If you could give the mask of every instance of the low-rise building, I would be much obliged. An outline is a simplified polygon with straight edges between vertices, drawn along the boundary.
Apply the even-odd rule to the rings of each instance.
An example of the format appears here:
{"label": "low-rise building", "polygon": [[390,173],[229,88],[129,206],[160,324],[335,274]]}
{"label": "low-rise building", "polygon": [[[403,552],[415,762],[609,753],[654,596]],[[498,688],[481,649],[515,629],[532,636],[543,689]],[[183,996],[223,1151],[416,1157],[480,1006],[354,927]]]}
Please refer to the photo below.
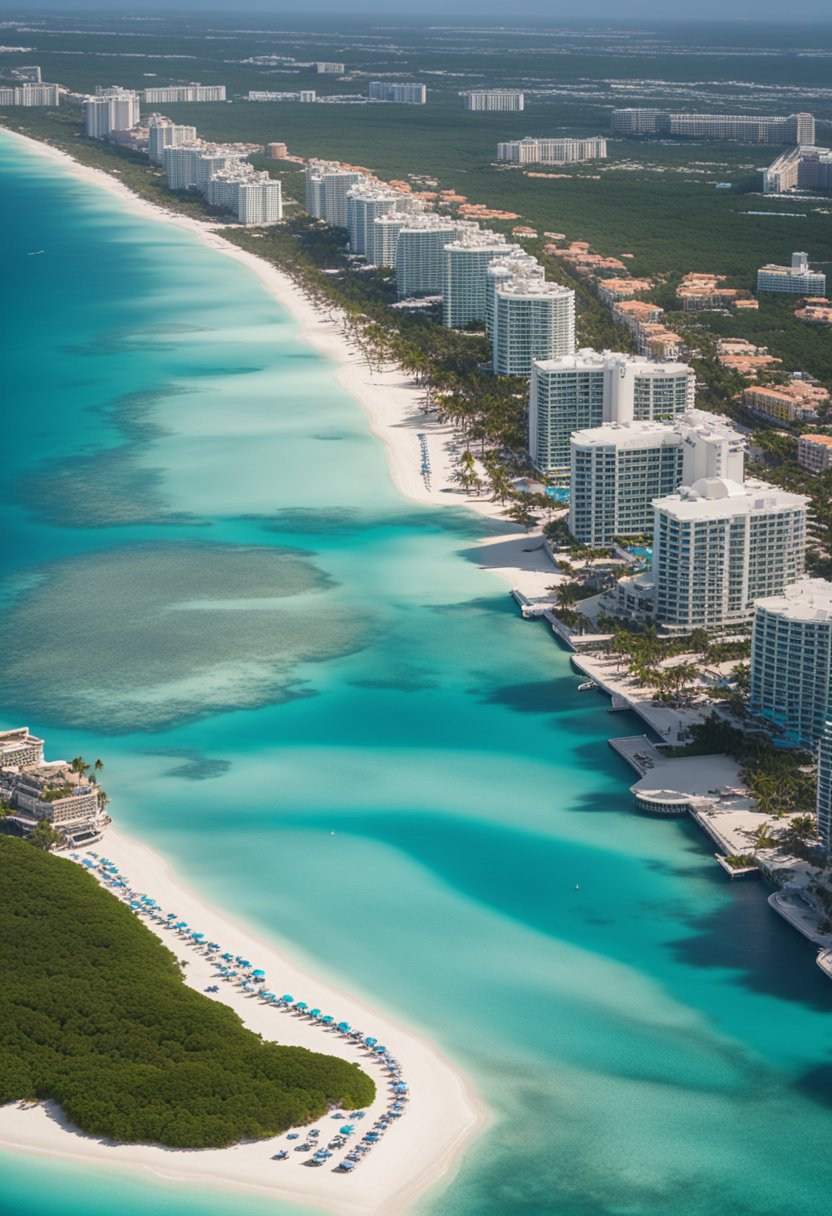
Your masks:
{"label": "low-rise building", "polygon": [[269,159],[275,159],[282,160],[288,158],[288,147],[285,142],[276,141],[264,144],[264,156]]}
{"label": "low-rise building", "polygon": [[714,274],[692,272],[684,276],[676,290],[676,302],[685,311],[692,311],[723,308],[736,302],[738,295],[738,290],[720,286],[727,276]]}
{"label": "low-rise building", "polygon": [[0,733],[0,769],[7,768],[19,768],[30,765],[37,765],[43,763],[44,755],[44,740],[31,734],[28,727],[19,727]]}
{"label": "low-rise building", "polygon": [[226,87],[222,85],[204,85],[197,82],[192,82],[184,85],[162,86],[153,86],[144,89],[144,102],[150,104],[218,102],[226,100]]}
{"label": "low-rise building", "polygon": [[743,390],[742,396],[743,404],[761,416],[783,422],[806,421],[810,422],[816,420],[819,408],[828,404],[830,399],[828,391],[822,386],[803,379],[794,378],[781,385],[753,385]]}
{"label": "low-rise building", "polygon": [[825,327],[832,326],[832,302],[825,297],[808,297],[799,302],[794,314],[796,318],[809,324]]}
{"label": "low-rise building", "polygon": [[478,112],[487,111],[507,111],[518,112],[524,110],[525,100],[524,94],[521,90],[513,89],[483,89],[461,92],[465,110]]}
{"label": "low-rise building", "polygon": [[522,139],[498,143],[497,152],[497,161],[521,165],[530,164],[558,164],[575,163],[593,159],[601,159],[607,157],[607,148],[606,139],[602,137],[592,137],[583,139],[567,138],[544,138],[526,137]]}
{"label": "low-rise building", "polygon": [[819,434],[805,434],[798,437],[798,462],[801,466],[814,473],[818,474],[826,471],[832,467],[832,436]]}
{"label": "low-rise building", "polygon": [[627,300],[651,289],[654,285],[651,279],[628,277],[610,277],[599,279],[597,285],[598,296],[604,302],[611,305],[620,300]]}

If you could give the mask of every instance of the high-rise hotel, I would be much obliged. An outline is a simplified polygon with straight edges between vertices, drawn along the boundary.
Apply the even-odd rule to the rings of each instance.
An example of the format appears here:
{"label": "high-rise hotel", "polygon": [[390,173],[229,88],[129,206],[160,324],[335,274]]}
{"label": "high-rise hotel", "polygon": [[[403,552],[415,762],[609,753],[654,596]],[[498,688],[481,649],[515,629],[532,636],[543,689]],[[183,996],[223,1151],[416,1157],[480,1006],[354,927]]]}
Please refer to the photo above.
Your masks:
{"label": "high-rise hotel", "polygon": [[426,103],[426,86],[422,83],[375,81],[369,84],[369,99],[377,101],[422,105]]}
{"label": "high-rise hotel", "polygon": [[472,112],[501,111],[519,112],[524,110],[525,100],[524,94],[521,90],[513,89],[482,89],[478,90],[469,90],[461,93],[465,109]]}
{"label": "high-rise hotel", "polygon": [[569,138],[542,138],[526,137],[522,139],[497,143],[497,161],[518,164],[555,164],[574,163],[587,160],[607,158],[607,145],[604,137],[592,137],[583,139]]}
{"label": "high-rise hotel", "polygon": [[465,233],[457,240],[446,245],[444,250],[445,270],[443,290],[443,324],[450,328],[462,328],[478,322],[484,322],[487,310],[487,269],[493,260],[508,251],[509,247],[504,236],[490,231],[478,230]]}
{"label": "high-rise hotel", "polygon": [[106,88],[98,87],[96,95],[88,97],[84,102],[85,132],[88,137],[103,139],[111,132],[130,130],[139,124],[140,116],[140,105],[138,92],[117,86]]}
{"label": "high-rise hotel", "polygon": [[308,164],[306,171],[306,191],[305,202],[307,212],[333,226],[346,228],[348,223],[348,212],[347,195],[353,188],[368,181],[366,176],[359,171],[342,169],[340,165],[331,162],[313,161]]}
{"label": "high-rise hotel", "polygon": [[813,145],[815,141],[815,120],[811,114],[802,112],[783,117],[773,116],[672,113],[664,110],[645,108],[625,108],[612,110],[611,126],[612,134],[625,137],[649,135],[730,142]]}
{"label": "high-rise hotel", "polygon": [[685,363],[657,362],[621,353],[581,350],[575,354],[552,360],[534,362],[532,370],[529,407],[529,449],[533,465],[547,476],[566,477],[570,470],[570,437],[573,432],[616,422],[670,420],[693,407],[695,382],[693,370]]}
{"label": "high-rise hotel", "polygon": [[546,281],[540,273],[519,273],[495,285],[493,292],[491,332],[493,370],[497,375],[529,377],[535,360],[549,360],[572,354],[575,343],[575,291],[555,283]]}
{"label": "high-rise hotel", "polygon": [[480,231],[475,221],[461,221],[434,214],[413,214],[398,232],[396,250],[396,286],[399,299],[414,297],[441,295],[445,288],[446,264],[445,247],[459,238],[463,233]]}
{"label": "high-rise hotel", "polygon": [[148,149],[151,162],[158,164],[164,164],[164,150],[168,147],[191,145],[197,143],[197,132],[195,127],[191,126],[173,123],[170,119],[158,114],[151,114],[148,119]]}
{"label": "high-rise hotel", "polygon": [[144,91],[144,101],[148,104],[193,103],[226,101],[226,85],[204,85],[196,82],[192,82],[184,85],[147,87]]}

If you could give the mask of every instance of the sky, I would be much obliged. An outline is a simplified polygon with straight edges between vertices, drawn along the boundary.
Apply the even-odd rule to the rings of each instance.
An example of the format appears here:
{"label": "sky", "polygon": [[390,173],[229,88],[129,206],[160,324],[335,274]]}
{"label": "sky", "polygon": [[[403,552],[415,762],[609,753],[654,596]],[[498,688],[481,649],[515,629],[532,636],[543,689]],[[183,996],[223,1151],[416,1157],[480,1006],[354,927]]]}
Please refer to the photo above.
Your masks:
{"label": "sky", "polygon": [[421,0],[415,9],[395,0],[233,0],[128,0],[18,0],[0,0],[0,14],[16,15],[41,10],[71,14],[89,11],[134,14],[146,12],[267,13],[273,15],[332,14],[339,17],[383,16],[407,21],[410,15],[418,14],[417,19],[435,15],[448,24],[460,19],[471,19],[498,24],[513,24],[524,17],[555,21],[568,18],[609,19],[621,22],[646,19],[714,20],[758,22],[775,21],[819,21],[832,23],[832,0],[793,0],[785,11],[782,0],[628,0],[625,6],[620,0],[515,0],[507,7],[505,0]]}

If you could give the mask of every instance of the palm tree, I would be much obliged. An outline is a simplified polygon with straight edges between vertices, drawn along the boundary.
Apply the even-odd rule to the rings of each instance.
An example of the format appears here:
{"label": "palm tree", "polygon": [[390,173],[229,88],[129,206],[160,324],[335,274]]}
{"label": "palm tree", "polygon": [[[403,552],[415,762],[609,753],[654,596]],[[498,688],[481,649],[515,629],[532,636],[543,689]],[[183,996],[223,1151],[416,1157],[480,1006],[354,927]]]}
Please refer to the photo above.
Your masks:
{"label": "palm tree", "polygon": [[96,759],[93,766],[96,772],[96,773],[100,773],[104,767],[104,762],[100,759]]}
{"label": "palm tree", "polygon": [[85,762],[82,756],[76,756],[71,762],[70,769],[80,775],[84,775],[89,770],[90,765]]}

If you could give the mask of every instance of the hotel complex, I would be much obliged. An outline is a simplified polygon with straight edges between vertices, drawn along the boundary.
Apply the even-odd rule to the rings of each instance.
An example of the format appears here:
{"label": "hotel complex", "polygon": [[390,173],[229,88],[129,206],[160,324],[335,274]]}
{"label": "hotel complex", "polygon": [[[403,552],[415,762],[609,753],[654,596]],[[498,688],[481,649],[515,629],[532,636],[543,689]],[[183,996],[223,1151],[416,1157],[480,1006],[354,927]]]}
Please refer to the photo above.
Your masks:
{"label": "hotel complex", "polygon": [[757,275],[757,292],[774,292],[808,296],[824,296],[826,292],[826,273],[810,270],[807,252],[796,252],[792,254],[790,267],[773,264],[767,265],[759,269]]}
{"label": "hotel complex", "polygon": [[806,146],[801,145],[783,152],[763,173],[763,193],[781,194],[798,189],[832,191],[832,149],[826,147]]}
{"label": "hotel complex", "polygon": [[426,86],[421,83],[381,82],[375,81],[370,83],[368,95],[370,100],[410,104],[426,104]]}
{"label": "hotel complex", "polygon": [[785,746],[813,748],[821,738],[832,709],[832,583],[816,578],[806,578],[785,587],[780,594],[756,601],[754,618],[750,667],[750,712],[763,720]]}
{"label": "hotel complex", "polygon": [[693,370],[685,363],[660,362],[609,351],[581,350],[575,354],[552,360],[535,362],[532,369],[529,408],[529,450],[533,465],[547,476],[565,478],[570,470],[570,438],[572,433],[614,422],[670,420],[693,407],[695,382]]}
{"label": "hotel complex", "polygon": [[492,288],[491,322],[492,364],[494,372],[499,375],[529,377],[535,360],[549,360],[574,353],[575,341],[575,292],[559,284],[545,281],[541,266],[539,273],[517,273],[506,279],[497,281]]}
{"label": "hotel complex", "polygon": [[419,211],[423,205],[420,199],[367,180],[352,187],[347,194],[347,226],[349,234],[351,252],[366,256],[369,247],[372,243],[372,231],[375,220],[394,211],[403,213]]}
{"label": "hotel complex", "polygon": [[140,117],[140,105],[138,93],[115,86],[107,88],[98,88],[95,96],[88,97],[84,102],[85,130],[86,135],[91,138],[104,138],[112,132],[129,130],[138,125]]}
{"label": "hotel complex", "polygon": [[525,98],[524,94],[521,90],[513,89],[485,89],[481,90],[469,90],[462,93],[464,108],[469,111],[507,111],[518,112],[524,110]]}
{"label": "hotel complex", "polygon": [[649,135],[719,141],[735,141],[748,143],[793,144],[813,145],[815,141],[815,119],[810,113],[797,113],[786,117],[672,113],[658,109],[642,108],[626,108],[612,110],[611,129],[614,135],[623,137]]}
{"label": "hotel complex", "polygon": [[422,296],[440,296],[445,289],[445,247],[459,238],[463,233],[479,231],[478,225],[472,221],[458,221],[436,214],[412,215],[398,233],[395,261],[397,293],[400,299]]}
{"label": "hotel complex", "polygon": [[159,104],[209,102],[226,101],[226,87],[222,85],[206,85],[193,82],[185,85],[145,88],[143,96],[144,102],[148,104]]}
{"label": "hotel complex", "polygon": [[44,761],[44,741],[31,734],[26,726],[0,733],[0,800],[9,807],[8,817],[24,835],[30,835],[42,820],[60,831],[70,848],[90,844],[100,839],[104,829],[110,821],[106,811],[106,796],[94,779],[63,760],[48,762]]}
{"label": "hotel complex", "polygon": [[307,212],[332,226],[346,228],[348,221],[347,195],[353,188],[366,182],[367,178],[359,171],[345,170],[335,163],[319,161],[312,161],[306,168],[306,181],[305,204]]}
{"label": "hotel complex", "polygon": [[195,144],[197,140],[197,132],[195,127],[172,123],[170,119],[158,114],[151,114],[148,119],[148,149],[150,160],[155,164],[164,164],[164,152],[166,148]]}
{"label": "hotel complex", "polygon": [[574,163],[587,160],[607,158],[607,140],[601,136],[582,139],[568,138],[542,138],[526,137],[522,139],[498,143],[497,148],[497,161],[518,164],[557,164]]}
{"label": "hotel complex", "polygon": [[11,87],[0,87],[0,105],[5,106],[38,107],[58,107],[60,103],[60,87],[56,84],[42,83],[38,80]]}

